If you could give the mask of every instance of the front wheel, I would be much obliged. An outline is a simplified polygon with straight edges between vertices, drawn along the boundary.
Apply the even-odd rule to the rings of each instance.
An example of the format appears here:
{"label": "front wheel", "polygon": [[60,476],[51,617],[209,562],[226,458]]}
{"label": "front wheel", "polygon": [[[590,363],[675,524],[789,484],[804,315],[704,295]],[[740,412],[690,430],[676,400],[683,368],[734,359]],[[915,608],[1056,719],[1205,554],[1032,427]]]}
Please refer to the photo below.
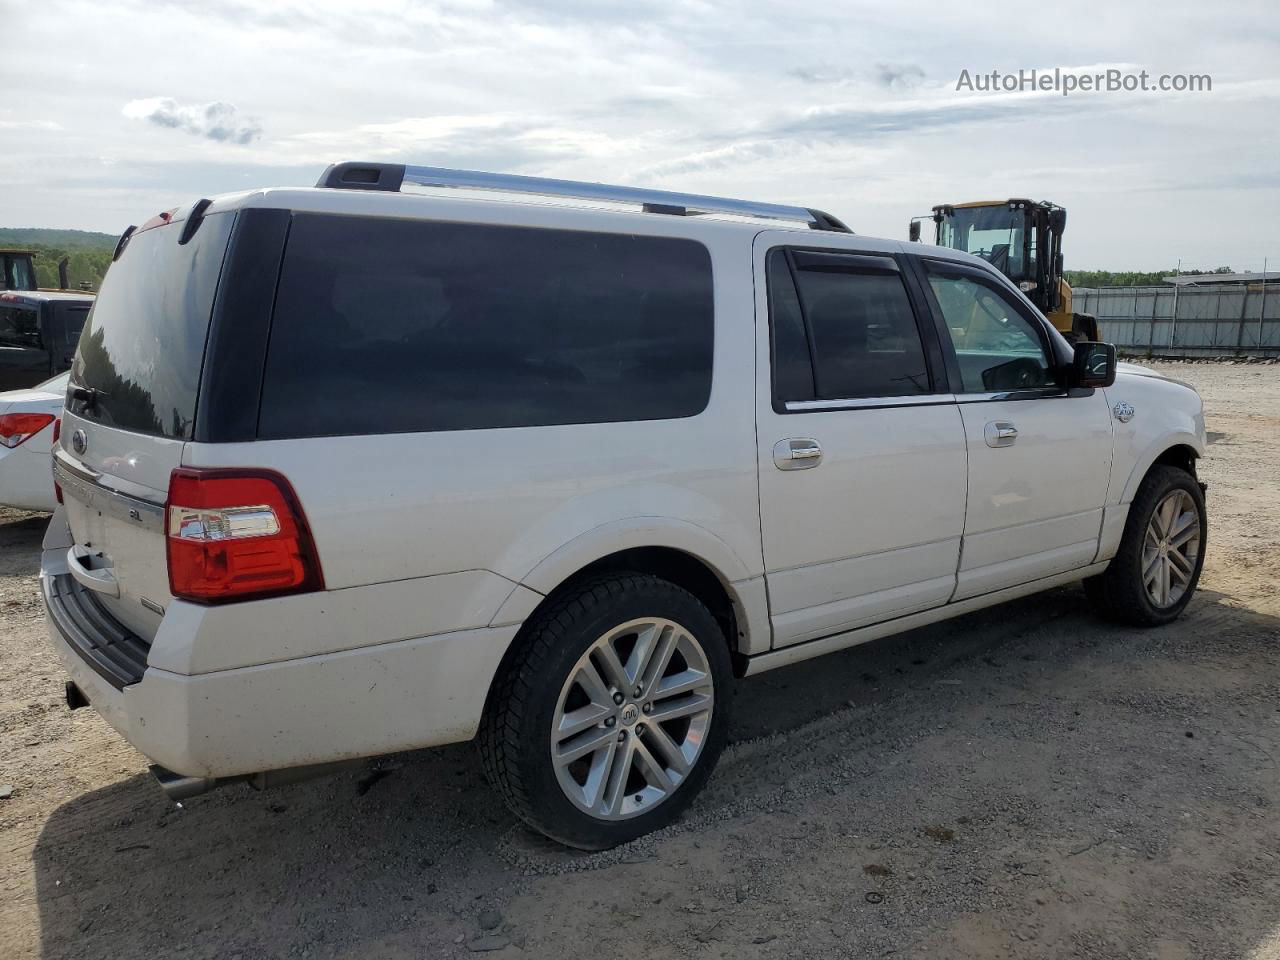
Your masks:
{"label": "front wheel", "polygon": [[1203,492],[1192,474],[1171,465],[1155,465],[1144,479],[1130,508],[1119,550],[1106,571],[1085,581],[1085,588],[1092,602],[1108,617],[1136,625],[1160,625],[1176,619],[1191,600],[1201,573],[1208,534]]}
{"label": "front wheel", "polygon": [[647,574],[617,574],[593,580],[567,592],[532,619],[498,680],[479,733],[479,746],[486,773],[515,813],[537,830],[568,845],[591,850],[605,849],[665,826],[677,817],[708,779],[726,739],[732,677],[726,641],[719,625],[701,601],[680,587]]}

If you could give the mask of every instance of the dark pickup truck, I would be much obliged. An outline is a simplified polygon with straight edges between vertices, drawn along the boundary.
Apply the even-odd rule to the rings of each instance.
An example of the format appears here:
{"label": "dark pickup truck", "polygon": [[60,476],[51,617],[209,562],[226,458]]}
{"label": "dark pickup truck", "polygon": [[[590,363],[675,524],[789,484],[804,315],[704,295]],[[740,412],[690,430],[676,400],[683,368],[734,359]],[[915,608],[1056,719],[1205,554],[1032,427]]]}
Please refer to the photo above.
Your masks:
{"label": "dark pickup truck", "polygon": [[0,293],[0,392],[34,386],[69,368],[75,353],[80,334],[94,300],[92,294],[35,290],[10,290]]}

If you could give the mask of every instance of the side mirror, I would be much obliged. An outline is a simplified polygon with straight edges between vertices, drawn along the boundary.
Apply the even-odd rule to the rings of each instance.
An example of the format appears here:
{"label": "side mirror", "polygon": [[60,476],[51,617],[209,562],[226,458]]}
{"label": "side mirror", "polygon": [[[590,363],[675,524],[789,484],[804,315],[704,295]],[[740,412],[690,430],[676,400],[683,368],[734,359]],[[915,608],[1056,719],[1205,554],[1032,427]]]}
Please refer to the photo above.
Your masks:
{"label": "side mirror", "polygon": [[1074,343],[1074,353],[1068,387],[1093,388],[1110,386],[1115,382],[1117,365],[1116,348],[1112,344],[1086,341]]}
{"label": "side mirror", "polygon": [[1049,228],[1052,233],[1061,234],[1065,231],[1066,219],[1066,210],[1061,208],[1057,208],[1050,211],[1048,218],[1048,224]]}
{"label": "side mirror", "polygon": [[921,226],[919,220],[912,220],[909,225],[909,242],[919,242],[921,234]]}

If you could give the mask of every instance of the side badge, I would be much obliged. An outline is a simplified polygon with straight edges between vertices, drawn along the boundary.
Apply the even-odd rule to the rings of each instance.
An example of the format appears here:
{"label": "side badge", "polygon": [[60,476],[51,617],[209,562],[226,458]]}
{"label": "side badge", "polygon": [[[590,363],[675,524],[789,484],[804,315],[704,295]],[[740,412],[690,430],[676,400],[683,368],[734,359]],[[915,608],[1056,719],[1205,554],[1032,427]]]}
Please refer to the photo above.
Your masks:
{"label": "side badge", "polygon": [[72,449],[78,455],[83,455],[87,448],[87,436],[84,430],[78,429],[72,434],[71,441]]}
{"label": "side badge", "polygon": [[1122,423],[1127,423],[1135,416],[1135,409],[1128,401],[1119,401],[1114,406],[1113,411],[1115,418]]}

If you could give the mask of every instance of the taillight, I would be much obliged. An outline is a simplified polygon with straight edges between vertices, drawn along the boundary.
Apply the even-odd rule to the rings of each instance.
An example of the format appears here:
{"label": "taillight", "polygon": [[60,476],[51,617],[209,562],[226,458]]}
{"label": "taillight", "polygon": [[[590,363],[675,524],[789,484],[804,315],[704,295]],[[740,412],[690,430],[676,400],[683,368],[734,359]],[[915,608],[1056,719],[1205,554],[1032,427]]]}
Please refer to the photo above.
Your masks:
{"label": "taillight", "polygon": [[179,469],[172,470],[166,511],[166,548],[170,590],[175,597],[210,603],[320,590],[324,588],[321,568],[304,514],[288,479],[273,471],[242,469]]}
{"label": "taillight", "polygon": [[[61,418],[56,418],[53,425],[52,446],[56,448],[60,440],[61,422]],[[64,503],[62,488],[58,482],[55,474],[54,485],[56,502],[60,505]]]}
{"label": "taillight", "polygon": [[9,448],[15,448],[45,428],[56,419],[54,415],[17,413],[0,415],[0,445]]}

